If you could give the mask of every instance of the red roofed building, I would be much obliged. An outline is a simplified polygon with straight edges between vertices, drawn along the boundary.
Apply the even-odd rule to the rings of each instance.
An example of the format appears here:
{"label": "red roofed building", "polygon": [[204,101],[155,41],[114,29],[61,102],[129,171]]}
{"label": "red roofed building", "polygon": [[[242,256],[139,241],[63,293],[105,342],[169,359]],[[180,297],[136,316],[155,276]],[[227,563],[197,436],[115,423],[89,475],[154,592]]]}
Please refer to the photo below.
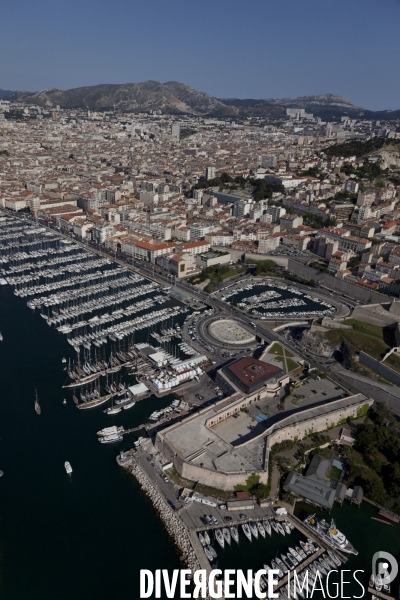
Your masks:
{"label": "red roofed building", "polygon": [[185,253],[196,254],[200,254],[209,250],[210,245],[208,241],[204,240],[199,240],[199,241],[184,243],[179,246],[179,251]]}
{"label": "red roofed building", "polygon": [[239,389],[248,394],[256,390],[265,385],[271,379],[280,377],[285,374],[281,368],[272,364],[260,361],[252,357],[244,357],[225,367],[223,371],[232,382],[236,384]]}
{"label": "red roofed building", "polygon": [[129,240],[125,240],[123,250],[127,255],[140,260],[155,263],[156,258],[169,254],[172,254],[175,250],[175,243],[160,242],[151,238],[149,241],[137,240],[130,244]]}
{"label": "red roofed building", "polygon": [[371,290],[378,290],[379,284],[378,282],[371,282],[367,279],[366,278],[362,278],[357,281],[357,284],[362,286]]}

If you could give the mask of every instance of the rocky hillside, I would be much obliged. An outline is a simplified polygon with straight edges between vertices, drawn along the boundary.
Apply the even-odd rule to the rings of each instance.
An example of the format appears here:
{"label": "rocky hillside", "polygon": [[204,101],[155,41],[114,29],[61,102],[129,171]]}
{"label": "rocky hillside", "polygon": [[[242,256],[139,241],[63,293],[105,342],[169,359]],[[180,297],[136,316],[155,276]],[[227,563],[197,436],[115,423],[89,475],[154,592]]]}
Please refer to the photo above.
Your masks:
{"label": "rocky hillside", "polygon": [[0,89],[0,99],[4,98],[4,99],[11,95],[11,94],[16,93],[9,90],[4,90]]}
{"label": "rocky hillside", "polygon": [[397,168],[395,169],[400,169],[400,145],[388,144],[390,145],[386,145],[380,150],[377,153],[382,160],[381,167],[383,170],[387,168],[392,169]]}
{"label": "rocky hillside", "polygon": [[177,113],[204,114],[215,113],[228,114],[235,112],[217,99],[186,85],[176,82],[168,82],[164,84],[154,81],[148,81],[143,83],[125,84],[105,84],[94,86],[70,89],[65,91],[52,88],[36,92],[18,92],[8,97],[9,100],[16,100],[49,108],[59,105],[64,108],[86,108],[92,110],[102,110],[115,108],[131,112],[144,112],[160,110],[164,113]]}
{"label": "rocky hillside", "polygon": [[193,88],[185,84],[173,81],[162,83],[155,81],[147,81],[142,83],[106,84],[63,90],[51,88],[35,92],[5,92],[8,100],[30,103],[51,109],[59,105],[63,108],[84,108],[91,110],[117,109],[129,112],[147,112],[157,110],[168,114],[187,114],[217,116],[254,116],[282,118],[286,115],[286,108],[303,108],[308,112],[320,117],[324,120],[339,120],[341,116],[360,117],[382,119],[398,118],[400,111],[388,111],[372,112],[356,106],[341,96],[334,94],[313,95],[294,98],[249,99],[217,98]]}

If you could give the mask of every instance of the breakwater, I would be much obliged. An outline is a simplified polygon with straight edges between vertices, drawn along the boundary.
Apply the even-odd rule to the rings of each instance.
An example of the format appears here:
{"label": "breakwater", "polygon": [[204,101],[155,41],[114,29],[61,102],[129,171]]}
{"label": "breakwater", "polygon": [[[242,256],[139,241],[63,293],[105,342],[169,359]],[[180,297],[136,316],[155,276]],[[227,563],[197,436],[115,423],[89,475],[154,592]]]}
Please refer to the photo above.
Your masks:
{"label": "breakwater", "polygon": [[[181,561],[193,572],[201,568],[200,564],[190,539],[188,530],[180,518],[174,511],[165,501],[133,458],[126,467],[130,473],[134,476],[142,490],[148,497],[156,510],[165,528],[179,550]],[[119,464],[124,465],[120,462]]]}

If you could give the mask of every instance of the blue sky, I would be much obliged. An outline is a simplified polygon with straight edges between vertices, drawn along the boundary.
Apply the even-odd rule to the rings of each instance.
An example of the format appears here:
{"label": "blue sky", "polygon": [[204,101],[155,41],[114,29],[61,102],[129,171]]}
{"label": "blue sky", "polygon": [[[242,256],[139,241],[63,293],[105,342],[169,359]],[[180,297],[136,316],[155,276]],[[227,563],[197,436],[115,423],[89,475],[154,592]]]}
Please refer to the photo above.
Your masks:
{"label": "blue sky", "polygon": [[245,98],[289,97],[330,92],[339,94],[368,109],[400,109],[400,0],[337,0],[331,3],[324,0],[201,0],[140,1],[134,0],[69,0],[63,3],[52,0],[14,0],[1,6],[0,65],[0,89],[36,90],[52,87],[64,89],[102,83],[120,83],[150,80],[183,82],[215,96]]}

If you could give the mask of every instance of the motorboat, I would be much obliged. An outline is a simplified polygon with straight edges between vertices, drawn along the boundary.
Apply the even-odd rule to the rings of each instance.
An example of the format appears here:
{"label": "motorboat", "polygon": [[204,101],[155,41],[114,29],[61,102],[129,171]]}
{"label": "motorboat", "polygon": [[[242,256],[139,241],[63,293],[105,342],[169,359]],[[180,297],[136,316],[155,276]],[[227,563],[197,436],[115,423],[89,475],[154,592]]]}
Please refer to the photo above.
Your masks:
{"label": "motorboat", "polygon": [[286,556],[288,556],[287,557],[295,567],[299,564],[299,562],[295,556],[289,551]]}
{"label": "motorboat", "polygon": [[99,438],[100,443],[105,444],[110,444],[122,441],[123,440],[123,436],[122,435],[118,435],[112,434],[113,435],[109,435],[102,437]]}
{"label": "motorboat", "polygon": [[112,406],[103,411],[105,413],[109,415],[117,414],[117,413],[121,412],[122,408],[121,406]]}
{"label": "motorboat", "polygon": [[[327,550],[327,552],[329,556],[335,564],[336,566],[340,566],[341,565],[341,561],[340,560],[331,550]],[[370,585],[370,587],[373,587],[373,585]]]}
{"label": "motorboat", "polygon": [[299,564],[302,560],[302,558],[296,550],[290,547],[288,549],[289,551],[294,557],[297,561]]}
{"label": "motorboat", "polygon": [[202,546],[205,547],[206,545],[206,543],[204,537],[200,531],[198,534],[198,536],[199,540]]}
{"label": "motorboat", "polygon": [[125,410],[126,410],[134,406],[136,402],[135,401],[131,401],[124,405],[123,406],[122,408]]}
{"label": "motorboat", "polygon": [[112,426],[110,427],[106,427],[101,430],[100,429],[97,433],[98,436],[103,436],[115,434],[118,434],[119,428],[116,426]]}
{"label": "motorboat", "polygon": [[271,561],[271,565],[273,569],[278,571],[278,576],[279,578],[283,577],[284,573],[283,571],[284,567],[284,565],[281,560],[277,558],[274,560],[273,558]]}
{"label": "motorboat", "polygon": [[294,565],[288,557],[283,554],[281,556],[281,560],[284,564],[283,572],[286,573],[292,569]]}
{"label": "motorboat", "polygon": [[296,545],[295,550],[300,557],[302,561],[306,559],[306,555],[305,551],[301,548],[299,547],[301,546],[297,546]]}
{"label": "motorboat", "polygon": [[72,469],[71,464],[67,461],[65,461],[64,466],[67,473],[67,474],[71,474],[73,470]]}
{"label": "motorboat", "polygon": [[203,548],[206,556],[209,561],[212,562],[214,559],[212,552],[210,550],[209,546],[206,546]]}
{"label": "motorboat", "polygon": [[313,552],[313,551],[307,543],[301,540],[300,543],[299,541],[301,547],[307,556],[310,556]]}

